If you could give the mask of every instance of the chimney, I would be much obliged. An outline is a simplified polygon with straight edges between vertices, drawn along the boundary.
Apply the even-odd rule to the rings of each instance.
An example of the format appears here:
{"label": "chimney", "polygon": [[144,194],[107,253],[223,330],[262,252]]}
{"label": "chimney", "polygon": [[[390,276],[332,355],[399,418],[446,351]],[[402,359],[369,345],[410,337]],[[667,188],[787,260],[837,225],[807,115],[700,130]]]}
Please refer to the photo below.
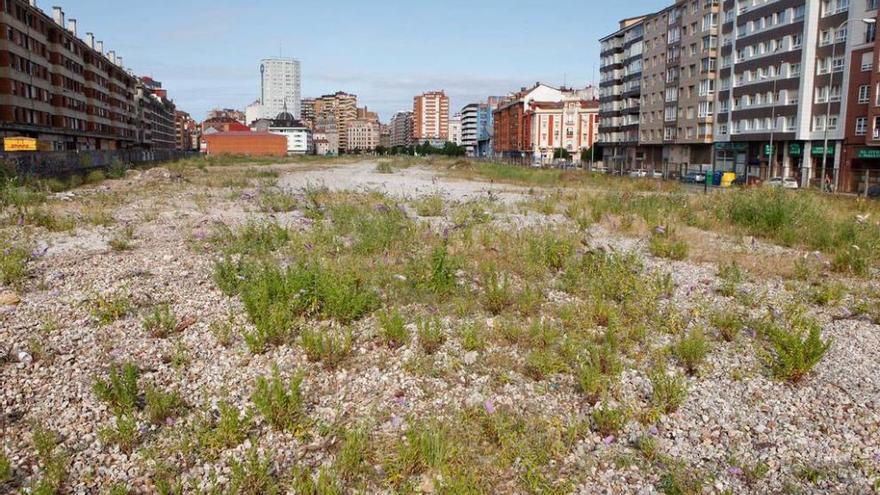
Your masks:
{"label": "chimney", "polygon": [[116,61],[117,65],[124,68],[123,62],[123,58],[122,56],[118,56]]}
{"label": "chimney", "polygon": [[112,50],[107,53],[109,59],[112,63],[116,64],[116,54],[114,50]]}
{"label": "chimney", "polygon": [[104,54],[104,46],[103,41],[97,41],[96,44],[96,51],[97,51],[102,54]]}
{"label": "chimney", "polygon": [[36,7],[36,0],[29,0],[29,5],[32,7]]}
{"label": "chimney", "polygon": [[86,33],[86,42],[89,47],[94,50],[95,48],[95,38],[93,33]]}
{"label": "chimney", "polygon": [[61,7],[57,6],[53,6],[53,18],[54,22],[63,28],[64,26],[64,12]]}
{"label": "chimney", "polygon": [[77,35],[77,20],[72,18],[68,20],[68,26],[67,28],[69,32],[75,36]]}

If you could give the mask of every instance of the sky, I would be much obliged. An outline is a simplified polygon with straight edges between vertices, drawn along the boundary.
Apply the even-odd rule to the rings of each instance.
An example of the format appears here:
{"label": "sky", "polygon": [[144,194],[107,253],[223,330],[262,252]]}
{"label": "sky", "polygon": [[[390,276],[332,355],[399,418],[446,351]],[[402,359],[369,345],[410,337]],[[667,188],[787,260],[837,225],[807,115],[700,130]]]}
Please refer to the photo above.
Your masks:
{"label": "sky", "polygon": [[302,63],[302,93],[305,98],[341,91],[358,94],[358,104],[379,112],[382,121],[387,121],[396,110],[412,110],[412,97],[425,91],[444,89],[451,99],[451,112],[490,95],[502,95],[539,81],[556,86],[563,85],[582,87],[598,79],[599,38],[616,30],[620,19],[662,9],[670,0],[559,0],[547,3],[515,0],[381,0],[153,0],[149,2],[122,0],[37,0],[37,5],[51,15],[51,5],[62,5],[68,18],[77,18],[80,38],[88,31],[104,42],[105,50],[116,50],[128,68],[161,81],[178,107],[201,121],[212,107],[243,109],[259,96],[259,67],[261,58],[282,56],[296,58]]}

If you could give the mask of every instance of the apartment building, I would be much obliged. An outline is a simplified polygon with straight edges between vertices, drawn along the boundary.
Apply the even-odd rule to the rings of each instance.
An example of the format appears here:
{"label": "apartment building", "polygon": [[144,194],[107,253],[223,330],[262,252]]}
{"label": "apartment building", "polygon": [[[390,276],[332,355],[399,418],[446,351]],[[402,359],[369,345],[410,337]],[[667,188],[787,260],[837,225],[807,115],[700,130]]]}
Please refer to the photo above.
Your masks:
{"label": "apartment building", "polygon": [[380,125],[377,121],[371,120],[356,120],[347,126],[347,146],[346,151],[351,152],[364,152],[373,151],[379,146],[381,133]]}
{"label": "apartment building", "polygon": [[137,144],[144,149],[159,149],[172,150],[177,148],[176,111],[176,106],[168,97],[167,91],[163,88],[161,83],[149,77],[140,77],[136,89],[136,103],[138,115],[137,124]]}
{"label": "apartment building", "polygon": [[413,112],[414,123],[413,128],[413,138],[419,144],[427,141],[434,145],[441,146],[448,140],[449,122],[449,99],[444,92],[440,90],[425,93],[414,97]]}
{"label": "apartment building", "polygon": [[478,122],[479,111],[481,104],[477,103],[472,103],[463,107],[460,112],[461,118],[461,143],[465,148],[467,156],[475,156],[477,146]]}
{"label": "apartment building", "polygon": [[880,184],[880,73],[877,69],[880,65],[880,53],[877,49],[876,40],[876,29],[878,0],[865,2],[865,11],[856,8],[851,17],[860,17],[866,19],[873,19],[874,23],[865,24],[864,37],[859,37],[857,33],[851,38],[852,49],[847,59],[848,65],[849,83],[846,93],[846,108],[845,135],[839,172],[833,179],[835,188],[842,192],[864,194],[866,188]]}
{"label": "apartment building", "polygon": [[873,57],[866,56],[866,40],[873,39],[874,24],[864,23],[863,18],[876,19],[876,2],[868,0],[820,0],[770,2],[754,0],[724,1],[718,97],[716,107],[716,163],[722,170],[732,170],[749,180],[759,180],[774,176],[794,177],[804,186],[822,183],[831,185],[840,179],[846,112],[854,71],[873,63]]}
{"label": "apartment building", "polygon": [[401,111],[395,113],[392,117],[390,123],[390,143],[391,147],[403,147],[408,148],[413,146],[413,113],[408,111]]}
{"label": "apartment building", "polygon": [[616,169],[627,167],[639,168],[645,159],[645,154],[639,147],[639,129],[644,39],[644,25],[645,15],[620,21],[618,30],[600,40],[600,53],[599,120],[599,140],[603,150],[603,160],[606,166]]}
{"label": "apartment building", "polygon": [[449,118],[448,124],[447,141],[457,145],[462,145],[462,116],[459,112]]}
{"label": "apartment building", "polygon": [[61,7],[54,7],[51,17],[36,7],[35,3],[21,0],[1,0],[0,5],[0,127],[0,136],[24,136],[37,138],[42,148],[48,150],[109,150],[134,147],[137,139],[135,94],[137,79],[123,68],[122,59],[112,51],[105,53],[102,41],[96,41],[93,33],[87,33],[84,40],[78,37],[76,19],[67,20]]}
{"label": "apartment building", "polygon": [[[356,95],[340,91],[333,94],[324,95],[317,99],[314,105],[315,109],[316,121],[322,120],[327,123],[332,116],[332,121],[335,126],[335,132],[338,137],[338,150],[346,150],[350,149],[347,130],[348,126],[357,119],[358,114],[357,99]],[[322,129],[324,132],[328,129]]]}
{"label": "apartment building", "polygon": [[198,145],[193,141],[198,139],[198,125],[189,113],[178,110],[175,113],[175,148],[179,151],[188,151],[198,149]]}

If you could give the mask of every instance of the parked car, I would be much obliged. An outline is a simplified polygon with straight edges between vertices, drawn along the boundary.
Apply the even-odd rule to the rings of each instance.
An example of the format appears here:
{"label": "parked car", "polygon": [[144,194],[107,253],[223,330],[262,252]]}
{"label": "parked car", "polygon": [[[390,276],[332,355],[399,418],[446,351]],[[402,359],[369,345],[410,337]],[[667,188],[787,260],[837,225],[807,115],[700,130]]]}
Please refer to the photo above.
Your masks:
{"label": "parked car", "polygon": [[655,179],[662,179],[663,177],[663,173],[659,171],[654,171],[651,173],[651,177]]}
{"label": "parked car", "polygon": [[770,179],[764,184],[769,187],[774,187],[788,189],[796,189],[800,188],[796,180],[789,178],[774,177]]}
{"label": "parked car", "polygon": [[606,174],[608,173],[608,169],[604,167],[593,167],[592,170],[593,173],[597,173]]}
{"label": "parked car", "polygon": [[701,184],[705,182],[707,176],[703,173],[697,172],[690,172],[681,177],[681,181],[685,183]]}
{"label": "parked car", "polygon": [[646,170],[641,169],[637,169],[629,172],[629,176],[635,178],[642,178],[647,177],[648,173]]}

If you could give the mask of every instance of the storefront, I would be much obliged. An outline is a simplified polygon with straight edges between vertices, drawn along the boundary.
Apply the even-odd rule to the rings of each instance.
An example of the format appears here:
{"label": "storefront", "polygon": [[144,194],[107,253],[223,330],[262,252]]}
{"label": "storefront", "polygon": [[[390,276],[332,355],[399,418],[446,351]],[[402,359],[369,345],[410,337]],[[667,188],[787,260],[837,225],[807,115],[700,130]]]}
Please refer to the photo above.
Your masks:
{"label": "storefront", "polygon": [[880,185],[880,147],[848,146],[844,151],[838,186],[840,192],[864,194],[866,187]]}

